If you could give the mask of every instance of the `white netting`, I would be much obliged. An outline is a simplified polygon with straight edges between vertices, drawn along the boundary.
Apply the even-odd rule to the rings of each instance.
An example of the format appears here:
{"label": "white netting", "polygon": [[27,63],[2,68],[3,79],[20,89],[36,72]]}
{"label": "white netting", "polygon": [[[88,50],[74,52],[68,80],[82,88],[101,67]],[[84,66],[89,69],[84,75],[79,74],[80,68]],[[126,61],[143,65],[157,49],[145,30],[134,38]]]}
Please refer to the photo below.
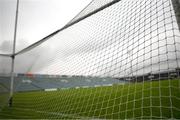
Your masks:
{"label": "white netting", "polygon": [[[179,66],[180,62],[180,33],[173,5],[171,0],[122,0],[95,14],[60,32],[42,44],[27,52],[16,56],[15,69],[16,73],[23,73],[16,76],[15,87],[15,92],[13,106],[11,109],[6,108],[0,113],[5,119],[9,116],[12,118],[40,118],[81,119],[119,119],[162,118],[180,118],[180,87],[179,76],[180,70]],[[103,2],[97,1],[99,6],[103,5]],[[82,17],[85,13],[79,13]],[[92,3],[88,6],[94,6]],[[10,111],[14,112],[9,114]]]}

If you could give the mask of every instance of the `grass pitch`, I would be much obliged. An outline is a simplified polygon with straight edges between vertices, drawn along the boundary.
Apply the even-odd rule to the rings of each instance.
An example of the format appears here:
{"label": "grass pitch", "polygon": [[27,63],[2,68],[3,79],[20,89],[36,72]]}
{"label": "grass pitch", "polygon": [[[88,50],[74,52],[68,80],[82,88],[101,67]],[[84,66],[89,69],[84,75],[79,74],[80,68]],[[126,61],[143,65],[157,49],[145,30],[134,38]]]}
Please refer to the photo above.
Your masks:
{"label": "grass pitch", "polygon": [[54,118],[59,119],[63,118],[72,119],[85,119],[92,118],[107,119],[146,118],[146,119],[153,118],[180,118],[180,80],[179,79],[175,80],[167,80],[150,82],[138,83],[122,85],[116,85],[105,87],[87,88],[71,89],[45,92],[45,91],[28,92],[16,93],[14,96],[14,102],[12,108],[5,107],[0,113],[0,118],[5,119],[5,118],[26,119],[31,119],[36,118],[40,119],[49,118]]}

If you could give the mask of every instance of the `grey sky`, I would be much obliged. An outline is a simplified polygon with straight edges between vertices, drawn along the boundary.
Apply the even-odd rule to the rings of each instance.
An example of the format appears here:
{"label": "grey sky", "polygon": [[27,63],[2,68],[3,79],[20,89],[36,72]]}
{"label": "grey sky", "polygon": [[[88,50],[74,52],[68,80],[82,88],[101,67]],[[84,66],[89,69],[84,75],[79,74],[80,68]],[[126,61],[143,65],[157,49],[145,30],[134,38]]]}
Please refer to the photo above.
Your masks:
{"label": "grey sky", "polygon": [[[17,36],[16,51],[17,51],[24,48],[33,43],[39,40],[58,29],[59,29],[69,22],[72,18],[78,14],[86,5],[90,3],[91,0],[72,0],[74,1],[65,0],[20,0],[19,6],[18,25]],[[16,0],[0,0],[0,53],[12,53],[12,48],[14,29],[15,18],[16,4]],[[35,60],[37,56],[36,53],[35,53],[28,56],[28,60],[25,58],[21,58],[20,62],[17,60],[18,71],[22,72],[26,70],[25,68],[29,67]],[[10,58],[4,58],[0,57],[0,72],[6,72],[6,73],[10,72],[10,66],[11,62]],[[23,61],[28,61],[26,62],[21,62]]]}
{"label": "grey sky", "polygon": [[[35,49],[23,55],[18,56],[17,60],[23,58],[33,53],[38,53],[47,47],[49,47],[48,51],[41,54],[39,58],[35,61],[31,67],[30,71],[35,73],[54,74],[67,74],[71,75],[74,74],[112,76],[122,76],[129,75],[131,71],[134,71],[133,74],[141,74],[145,73],[162,71],[175,68],[178,66],[175,58],[179,58],[179,44],[173,44],[178,41],[180,33],[179,33],[175,18],[170,2],[167,2],[162,6],[162,1],[156,5],[155,1],[148,0],[146,4],[151,4],[145,9],[138,7],[144,4],[144,0],[129,0],[120,2],[98,13],[63,31]],[[171,6],[167,9],[165,14],[163,8],[168,5]],[[132,12],[130,8],[136,6],[137,4],[137,8]],[[158,9],[154,10],[158,5],[161,5]],[[158,18],[151,21],[149,21],[154,18]],[[131,66],[131,59],[132,61],[132,69]],[[168,17],[172,15],[174,17]],[[176,45],[177,49],[174,49]],[[151,19],[147,18],[151,17]],[[160,27],[161,29],[157,28]]]}
{"label": "grey sky", "polygon": [[[58,34],[38,47],[24,54],[17,56],[15,68],[16,72],[27,72],[47,74],[90,75],[113,76],[125,76],[133,74],[143,74],[153,72],[164,71],[178,67],[180,63],[177,59],[180,59],[179,53],[180,49],[179,38],[180,35],[170,0],[157,2],[153,0],[122,0],[122,1],[74,25]],[[26,43],[20,42],[19,46],[25,46]],[[34,30],[32,26],[28,26],[33,29],[32,36],[36,34]]]}
{"label": "grey sky", "polygon": [[[50,0],[20,0],[19,9],[18,27],[17,38],[17,44],[21,44],[21,42],[26,43],[22,45],[24,46],[18,46],[16,50],[17,51],[29,45],[53,32],[58,29],[59,29],[69,22],[72,18],[82,10],[91,0]],[[12,43],[13,38],[14,24],[15,18],[16,0],[0,0],[0,47],[1,45],[2,44],[6,44],[2,42],[11,41]],[[9,50],[3,51],[4,52],[9,52],[13,49],[9,46]],[[0,48],[0,52],[2,52],[2,49]]]}

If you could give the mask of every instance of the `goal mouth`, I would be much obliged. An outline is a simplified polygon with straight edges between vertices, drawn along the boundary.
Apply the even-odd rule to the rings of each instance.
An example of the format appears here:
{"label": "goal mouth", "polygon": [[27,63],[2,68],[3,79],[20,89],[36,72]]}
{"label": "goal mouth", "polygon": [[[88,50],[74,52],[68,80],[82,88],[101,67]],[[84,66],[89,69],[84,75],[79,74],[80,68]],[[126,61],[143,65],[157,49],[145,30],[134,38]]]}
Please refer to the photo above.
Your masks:
{"label": "goal mouth", "polygon": [[[178,0],[93,0],[89,5],[84,8],[81,12],[62,28],[48,35],[24,49],[17,51],[12,54],[0,54],[0,119],[12,118],[19,119],[112,119],[180,119],[180,51],[179,2]],[[8,108],[8,99],[10,107]]]}

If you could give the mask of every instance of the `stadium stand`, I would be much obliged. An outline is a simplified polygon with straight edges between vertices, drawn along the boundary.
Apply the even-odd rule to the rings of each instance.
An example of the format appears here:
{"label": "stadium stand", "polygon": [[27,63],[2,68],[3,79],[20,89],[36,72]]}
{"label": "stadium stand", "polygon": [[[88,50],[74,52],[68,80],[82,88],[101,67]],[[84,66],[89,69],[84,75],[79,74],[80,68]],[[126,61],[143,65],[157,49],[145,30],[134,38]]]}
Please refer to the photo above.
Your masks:
{"label": "stadium stand", "polygon": [[[63,76],[43,75],[34,75],[30,77],[25,75],[26,74],[17,74],[19,75],[15,78],[14,89],[16,92],[21,91],[27,91],[42,90],[56,88],[60,89],[71,88],[88,87],[107,86],[115,84],[123,84],[131,82],[141,82],[145,80],[147,81],[158,80],[163,80],[176,78],[179,76],[180,72],[178,68],[175,70],[168,71],[157,73],[150,73],[145,75],[139,76],[125,77],[121,78],[101,77],[81,76],[69,76],[61,75]],[[10,82],[10,77],[0,77],[0,88],[1,92],[8,92],[9,90],[10,89],[6,86],[9,86]]]}
{"label": "stadium stand", "polygon": [[[56,88],[60,89],[69,88],[87,87],[107,86],[109,85],[118,84],[123,84],[127,82],[128,81],[126,81],[115,79],[108,77],[97,77],[73,76],[57,76],[51,77],[51,75],[47,76],[48,75],[33,75],[36,77],[28,77],[20,75],[15,78],[15,82],[14,89],[16,92],[21,91],[25,91],[42,90]],[[6,82],[10,80],[8,78],[4,78],[4,84],[9,84]]]}
{"label": "stadium stand", "polygon": [[2,76],[0,78],[0,92],[8,92],[9,91],[10,77],[6,77]]}

